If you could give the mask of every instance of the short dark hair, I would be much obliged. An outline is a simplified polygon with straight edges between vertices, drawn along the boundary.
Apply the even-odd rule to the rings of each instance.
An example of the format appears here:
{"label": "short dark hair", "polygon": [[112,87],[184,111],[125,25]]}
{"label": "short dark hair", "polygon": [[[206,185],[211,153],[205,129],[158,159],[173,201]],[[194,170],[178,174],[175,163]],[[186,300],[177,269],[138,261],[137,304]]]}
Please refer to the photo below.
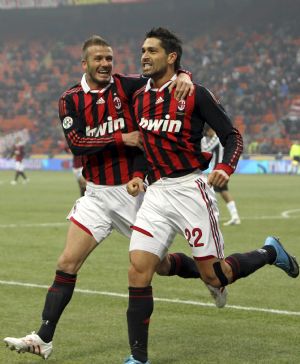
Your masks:
{"label": "short dark hair", "polygon": [[176,71],[180,68],[180,64],[182,53],[182,42],[175,34],[171,32],[167,29],[165,28],[159,27],[157,28],[153,28],[148,32],[146,34],[145,39],[148,38],[156,38],[160,40],[162,46],[166,52],[168,54],[173,52],[177,53],[177,58],[174,64],[175,70]]}
{"label": "short dark hair", "polygon": [[97,35],[92,35],[91,37],[86,40],[83,44],[82,49],[82,58],[85,59],[86,59],[87,55],[87,49],[90,47],[95,45],[98,46],[110,47],[110,44],[103,38]]}

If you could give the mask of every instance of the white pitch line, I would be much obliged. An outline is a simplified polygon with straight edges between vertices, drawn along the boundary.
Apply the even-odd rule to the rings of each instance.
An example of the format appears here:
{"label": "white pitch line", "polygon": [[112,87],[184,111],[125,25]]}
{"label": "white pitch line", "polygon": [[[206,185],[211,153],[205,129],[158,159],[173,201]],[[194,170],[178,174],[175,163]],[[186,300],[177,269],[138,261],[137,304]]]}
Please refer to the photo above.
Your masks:
{"label": "white pitch line", "polygon": [[[245,311],[262,312],[273,314],[285,315],[292,316],[300,316],[300,312],[295,311],[291,311],[272,309],[263,308],[255,307],[249,307],[234,305],[226,305],[226,309],[232,309]],[[199,306],[206,307],[215,307],[215,305],[211,303],[207,303],[198,301],[195,301],[176,299],[160,298],[156,298],[153,300],[160,302],[164,302],[178,304]],[[103,291],[99,291],[84,289],[75,289],[75,293],[76,292],[84,294],[96,295],[109,296],[123,298],[128,298],[128,295],[119,293]],[[41,285],[32,283],[26,283],[14,281],[6,281],[0,280],[0,284],[2,285],[19,286],[33,288],[48,289],[49,286],[45,285]]]}
{"label": "white pitch line", "polygon": [[28,223],[12,224],[0,224],[0,228],[22,228],[41,227],[56,227],[65,226],[67,222],[55,222],[51,223],[34,223],[26,224]]}
{"label": "white pitch line", "polygon": [[[38,227],[36,228],[42,227],[40,228],[49,227],[59,227],[67,225],[67,221],[65,222],[41,223],[35,223],[5,224],[0,224],[0,228],[27,228]],[[295,215],[291,216],[289,213],[283,212],[282,215],[270,216],[255,216],[245,217],[241,216],[241,220],[275,220],[280,219],[284,220],[289,219],[299,219],[299,216],[295,216]],[[221,217],[220,221],[225,221],[226,219]]]}
{"label": "white pitch line", "polygon": [[282,217],[286,218],[290,218],[292,216],[290,215],[296,213],[297,216],[297,213],[300,213],[300,209],[292,209],[294,210],[290,210],[284,211],[281,213]]}

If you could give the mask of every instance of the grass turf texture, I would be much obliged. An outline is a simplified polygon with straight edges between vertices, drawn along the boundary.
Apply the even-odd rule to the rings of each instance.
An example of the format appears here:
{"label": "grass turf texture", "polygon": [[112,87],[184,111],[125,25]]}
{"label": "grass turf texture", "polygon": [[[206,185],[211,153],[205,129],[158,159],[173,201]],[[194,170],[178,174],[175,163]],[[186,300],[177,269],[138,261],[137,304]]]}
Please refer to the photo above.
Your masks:
{"label": "grass turf texture", "polygon": [[[292,279],[279,269],[267,266],[248,278],[239,281],[229,287],[228,308],[219,310],[214,307],[170,302],[156,301],[150,327],[149,354],[152,364],[189,364],[220,363],[224,364],[257,363],[276,363],[296,364],[300,362],[300,310],[299,297],[300,279]],[[26,185],[11,186],[9,182],[13,175],[12,171],[0,171],[1,202],[0,219],[1,252],[0,257],[0,280],[21,282],[47,286],[52,283],[57,258],[63,248],[68,224],[65,217],[80,192],[71,173],[39,172],[27,172],[31,182]],[[119,293],[126,297],[76,292],[61,318],[54,340],[54,352],[47,362],[61,364],[86,363],[121,364],[128,353],[126,318],[127,292],[128,241],[118,233],[114,233],[92,253],[82,268],[77,285],[77,289]],[[222,227],[225,240],[225,255],[235,252],[244,252],[262,246],[267,235],[279,236],[287,249],[300,258],[299,222],[300,212],[299,176],[234,175],[230,183],[230,189],[236,200],[242,220],[241,226]],[[38,329],[47,288],[8,285],[0,283],[0,304],[0,338],[11,336],[20,337]],[[198,280],[185,280],[175,277],[155,277],[153,284],[155,297],[212,303],[208,291]],[[0,351],[0,363],[35,363],[41,361],[40,357],[29,354],[17,354],[8,350],[3,344]],[[272,313],[238,309],[230,306],[262,308],[295,312],[299,315]],[[170,251],[183,251],[189,254],[188,245],[182,237],[177,238]],[[228,219],[228,213],[223,201],[219,201],[222,223]],[[281,216],[282,212],[296,209],[287,219]],[[51,222],[53,226],[40,226]]]}

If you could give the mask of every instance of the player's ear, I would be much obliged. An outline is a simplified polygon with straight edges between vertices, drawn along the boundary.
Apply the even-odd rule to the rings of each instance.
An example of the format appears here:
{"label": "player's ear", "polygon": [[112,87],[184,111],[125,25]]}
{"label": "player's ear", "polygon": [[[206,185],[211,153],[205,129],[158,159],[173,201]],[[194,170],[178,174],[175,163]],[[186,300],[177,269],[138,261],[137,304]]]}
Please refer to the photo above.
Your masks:
{"label": "player's ear", "polygon": [[81,64],[83,71],[86,72],[87,68],[87,61],[84,59],[82,59]]}
{"label": "player's ear", "polygon": [[173,65],[176,61],[177,57],[177,53],[176,52],[172,52],[168,54],[168,64]]}

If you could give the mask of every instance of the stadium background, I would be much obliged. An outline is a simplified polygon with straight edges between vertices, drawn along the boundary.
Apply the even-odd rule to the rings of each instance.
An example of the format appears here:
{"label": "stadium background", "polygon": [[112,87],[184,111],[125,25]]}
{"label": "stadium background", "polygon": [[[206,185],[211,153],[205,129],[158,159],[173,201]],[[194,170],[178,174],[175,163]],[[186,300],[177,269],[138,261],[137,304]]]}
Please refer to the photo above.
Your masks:
{"label": "stadium background", "polygon": [[[110,41],[115,51],[115,72],[128,73],[139,73],[140,46],[144,35],[151,27],[162,25],[174,30],[184,40],[184,53],[182,66],[192,71],[195,82],[201,82],[215,93],[231,116],[234,123],[244,136],[245,152],[237,173],[286,173],[289,168],[288,154],[290,146],[294,140],[300,139],[300,59],[299,0],[280,1],[276,0],[189,0],[185,1],[127,0],[112,1],[106,0],[0,0],[0,109],[0,169],[11,169],[14,163],[5,158],[18,131],[28,141],[26,167],[32,169],[67,169],[71,163],[51,158],[61,157],[63,136],[57,115],[57,100],[61,93],[81,78],[80,47],[83,41],[92,34],[99,34]],[[265,156],[249,160],[248,156],[258,154]]]}
{"label": "stadium background", "polygon": [[[57,99],[62,92],[81,78],[80,44],[92,34],[100,34],[111,42],[115,51],[115,72],[135,72],[139,70],[140,45],[144,35],[151,27],[162,25],[171,28],[184,40],[183,66],[192,71],[195,82],[201,82],[216,93],[243,134],[246,146],[239,168],[257,175],[239,174],[232,176],[230,186],[238,206],[242,221],[241,226],[222,228],[226,244],[226,254],[255,249],[270,233],[280,237],[294,254],[300,258],[299,229],[299,176],[285,175],[289,167],[288,152],[291,141],[299,137],[299,88],[300,2],[296,0],[163,0],[159,1],[37,0],[0,0],[0,184],[0,319],[0,339],[9,336],[20,337],[39,327],[46,289],[52,280],[57,257],[62,251],[68,225],[64,218],[80,193],[69,167],[70,156],[62,153],[62,135],[57,113]],[[215,308],[206,291],[197,280],[155,277],[155,311],[151,322],[150,359],[153,364],[300,364],[299,333],[300,317],[299,294],[299,280],[292,280],[275,267],[265,267],[247,280],[242,280],[229,287],[228,306],[220,311]],[[120,364],[128,352],[126,324],[128,248],[128,240],[114,232],[89,258],[82,268],[74,296],[58,326],[54,343],[54,352],[48,362],[56,364],[86,364],[93,363]],[[17,134],[27,139],[28,163],[30,183],[13,186],[9,183],[13,176],[13,161],[5,157]],[[41,358],[27,354],[21,355],[8,351],[3,344],[0,348],[0,363],[32,364],[40,362]],[[183,251],[190,255],[189,247],[181,236],[174,243],[172,251]],[[221,222],[227,220],[228,214],[224,203],[220,201]],[[278,161],[281,152],[285,156]]]}

